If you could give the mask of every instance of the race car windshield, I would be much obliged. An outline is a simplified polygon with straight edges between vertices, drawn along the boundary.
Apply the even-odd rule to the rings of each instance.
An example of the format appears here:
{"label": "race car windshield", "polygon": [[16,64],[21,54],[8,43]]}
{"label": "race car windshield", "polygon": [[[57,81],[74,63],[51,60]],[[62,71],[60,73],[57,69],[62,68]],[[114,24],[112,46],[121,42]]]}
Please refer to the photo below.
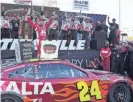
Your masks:
{"label": "race car windshield", "polygon": [[39,70],[38,68],[39,72],[40,78],[66,78],[81,77],[87,77],[87,74],[82,72],[83,71],[78,70],[75,68],[74,67],[62,64],[49,64],[51,65],[45,64],[40,64],[39,66]]}

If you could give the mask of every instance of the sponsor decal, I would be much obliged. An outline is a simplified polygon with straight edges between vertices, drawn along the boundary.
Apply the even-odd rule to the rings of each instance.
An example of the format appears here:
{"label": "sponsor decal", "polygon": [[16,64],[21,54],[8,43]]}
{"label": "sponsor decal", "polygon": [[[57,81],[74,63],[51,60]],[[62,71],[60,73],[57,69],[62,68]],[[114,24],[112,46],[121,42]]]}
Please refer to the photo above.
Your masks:
{"label": "sponsor decal", "polygon": [[[78,46],[74,46],[75,40],[71,40],[69,46],[65,46],[67,45],[67,40],[56,40],[52,40],[54,41],[50,41],[52,42],[56,43],[54,42],[57,41],[56,42],[58,45],[57,49],[60,50],[84,50],[85,48],[85,44],[86,40],[78,40],[77,45]],[[1,45],[1,50],[9,50],[7,49],[11,50],[15,50],[15,44],[18,42],[25,41],[25,39],[2,39],[0,42],[2,46]],[[37,39],[33,41],[35,48],[35,50],[37,50],[37,46],[36,45],[38,40]],[[28,41],[32,41],[30,38]]]}
{"label": "sponsor decal", "polygon": [[86,81],[82,79],[77,79],[75,83],[65,82],[60,83],[60,86],[64,87],[59,90],[56,90],[54,95],[52,96],[55,96],[55,102],[70,102],[68,101],[77,102],[106,102],[108,91],[109,93],[109,83],[111,82],[107,81],[95,80],[90,81]]}
{"label": "sponsor decal", "polygon": [[87,83],[83,81],[77,83],[77,87],[79,91],[80,90],[79,96],[80,102],[84,102],[91,101],[91,97],[95,96],[96,100],[101,100],[102,98],[102,94],[99,87],[98,82],[99,81],[94,80],[96,81],[92,81],[91,86],[92,87],[88,87]]}
{"label": "sponsor decal", "polygon": [[[16,83],[15,81],[11,81],[7,83],[6,81],[1,81],[0,86],[0,88],[1,86],[0,91],[4,92],[2,91],[6,92],[10,92],[8,91],[15,92],[16,93],[24,96],[25,95],[42,95],[46,93],[55,94],[55,92],[51,83],[49,82],[44,82],[46,83],[40,82],[31,82],[27,83],[27,82]],[[32,91],[31,89],[30,91],[30,87],[33,87]]]}
{"label": "sponsor decal", "polygon": [[102,53],[106,53],[107,55],[108,51],[102,51]]}
{"label": "sponsor decal", "polygon": [[[71,101],[73,102],[77,102],[77,100],[80,102],[91,102],[89,101],[98,102],[106,102],[108,91],[109,93],[109,87],[110,81],[104,81],[98,80],[86,81],[82,79],[76,79],[74,83],[70,81],[60,82],[56,83],[58,84],[54,90],[54,86],[49,82],[44,82],[46,83],[40,82],[18,82],[18,83],[14,81],[1,81],[0,86],[0,91],[5,92],[9,91],[17,93],[23,96],[24,96],[24,98],[25,102],[30,102],[28,101],[37,102],[43,102],[43,97],[37,97],[36,99],[36,96],[41,95],[48,96],[45,94],[49,94],[51,95],[47,98],[54,97],[54,102],[67,102]],[[34,99],[29,96],[35,96]]]}
{"label": "sponsor decal", "polygon": [[48,45],[44,45],[43,48],[45,53],[50,54],[54,54],[56,51],[56,46],[55,45],[47,44]]}

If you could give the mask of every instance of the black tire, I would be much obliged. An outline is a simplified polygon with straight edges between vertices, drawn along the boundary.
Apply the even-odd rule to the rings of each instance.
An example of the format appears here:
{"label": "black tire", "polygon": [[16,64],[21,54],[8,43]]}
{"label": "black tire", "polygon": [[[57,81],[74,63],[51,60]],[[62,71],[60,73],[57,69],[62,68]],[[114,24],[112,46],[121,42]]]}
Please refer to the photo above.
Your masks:
{"label": "black tire", "polygon": [[23,102],[23,100],[17,96],[12,94],[2,94],[1,97],[1,102]]}
{"label": "black tire", "polygon": [[119,84],[113,86],[109,94],[109,102],[130,102],[131,100],[131,92],[129,86],[123,83],[119,83]]}

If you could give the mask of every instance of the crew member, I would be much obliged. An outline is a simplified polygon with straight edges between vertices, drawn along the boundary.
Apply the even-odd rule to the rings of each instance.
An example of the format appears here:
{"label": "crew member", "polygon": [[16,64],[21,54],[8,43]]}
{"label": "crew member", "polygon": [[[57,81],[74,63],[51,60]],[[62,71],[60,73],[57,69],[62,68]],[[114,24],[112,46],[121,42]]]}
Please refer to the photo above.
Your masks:
{"label": "crew member", "polygon": [[108,19],[108,24],[110,25],[110,29],[109,42],[114,44],[113,45],[113,47],[116,43],[116,30],[120,29],[119,28],[119,26],[116,22],[116,19],[112,19],[112,23],[109,22],[109,16]]}
{"label": "crew member", "polygon": [[14,16],[12,20],[11,19],[12,31],[13,31],[12,34],[12,38],[18,38],[19,26],[19,22],[20,22],[16,14],[12,15]]}
{"label": "crew member", "polygon": [[133,81],[133,43],[132,41],[132,45],[130,49],[130,76]]}
{"label": "crew member", "polygon": [[105,47],[102,48],[100,52],[100,56],[102,60],[102,64],[103,70],[108,71],[110,71],[110,61],[111,51],[109,47],[109,43],[107,42],[105,42]]}
{"label": "crew member", "polygon": [[2,35],[1,33],[2,38],[10,38],[10,32],[11,24],[10,26],[9,16],[5,16],[3,20],[2,27]]}
{"label": "crew member", "polygon": [[70,32],[69,35],[70,33],[69,37],[70,35],[70,40],[77,40],[77,35],[78,25],[79,23],[77,19],[76,21],[76,17],[73,17],[71,20],[70,28]]}
{"label": "crew member", "polygon": [[92,26],[89,22],[89,20],[87,20],[83,22],[83,40],[88,40],[89,36],[90,38],[90,34],[92,27]]}
{"label": "crew member", "polygon": [[89,40],[91,39],[91,35],[92,25],[91,26],[90,21],[91,20],[87,19],[83,22],[83,34],[82,39],[87,41],[86,42],[85,48],[88,49],[90,48],[90,41]]}
{"label": "crew member", "polygon": [[83,28],[83,22],[84,18],[82,16],[79,20],[78,28],[77,39],[78,40],[82,40]]}
{"label": "crew member", "polygon": [[68,32],[68,31],[70,27],[70,22],[68,18],[67,17],[65,21],[62,21],[61,31],[60,38],[62,40],[67,40]]}
{"label": "crew member", "polygon": [[[58,32],[57,34],[58,29],[58,25],[57,14],[55,19],[54,17],[54,19],[52,23],[49,28],[50,28],[49,31],[48,40],[57,40],[58,36]],[[53,15],[55,15],[54,13]]]}
{"label": "crew member", "polygon": [[38,23],[32,21],[30,15],[28,18],[28,21],[31,27],[33,27],[37,33],[38,38],[39,42],[37,45],[37,50],[38,48],[37,52],[37,56],[40,57],[41,51],[41,42],[42,40],[46,40],[46,31],[52,23],[53,21],[54,15],[53,18],[52,18],[47,22],[46,23],[45,18],[40,18]]}

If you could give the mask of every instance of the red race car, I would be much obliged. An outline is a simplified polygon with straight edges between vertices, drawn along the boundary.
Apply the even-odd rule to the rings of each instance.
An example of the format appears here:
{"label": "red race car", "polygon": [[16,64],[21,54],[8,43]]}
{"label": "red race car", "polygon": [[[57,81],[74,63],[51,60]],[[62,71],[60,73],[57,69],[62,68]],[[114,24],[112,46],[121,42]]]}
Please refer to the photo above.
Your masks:
{"label": "red race car", "polygon": [[56,60],[52,60],[44,61],[39,60],[37,61],[32,61],[21,63],[16,63],[12,65],[6,66],[7,67],[2,67],[1,80],[0,87],[1,85],[1,102],[133,102],[133,83],[129,78],[111,73],[107,72],[92,70],[88,70],[78,67],[78,66],[65,61]]}

